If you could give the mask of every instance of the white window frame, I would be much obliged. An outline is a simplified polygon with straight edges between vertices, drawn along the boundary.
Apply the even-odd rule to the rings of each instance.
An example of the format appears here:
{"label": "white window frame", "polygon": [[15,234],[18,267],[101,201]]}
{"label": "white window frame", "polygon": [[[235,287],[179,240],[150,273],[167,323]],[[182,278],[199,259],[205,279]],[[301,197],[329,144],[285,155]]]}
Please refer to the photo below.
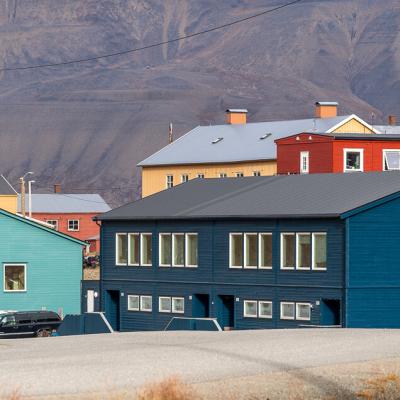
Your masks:
{"label": "white window frame", "polygon": [[[296,266],[296,270],[311,270],[313,261],[313,241],[311,232],[298,232],[297,231],[295,241],[296,239],[295,248],[295,258],[296,256],[295,262]],[[299,264],[299,257],[300,253],[299,250],[299,246],[300,242],[299,241],[299,236],[302,235],[308,235],[310,238],[310,252],[311,250],[310,259],[310,266],[308,267],[300,267]]]}
{"label": "white window frame", "polygon": [[[261,269],[267,269],[271,270],[273,268],[272,264],[271,266],[262,266],[261,263],[261,236],[270,236],[272,241],[272,232],[260,232],[258,235],[258,268]],[[273,245],[271,249],[272,251],[273,254]]]}
{"label": "white window frame", "polygon": [[400,170],[400,168],[398,169],[390,169],[386,170],[385,167],[385,160],[386,156],[385,153],[388,152],[399,152],[400,154],[400,149],[383,149],[382,152],[382,171],[393,171]]}
{"label": "white window frame", "polygon": [[[80,230],[80,223],[79,219],[72,219],[67,221],[67,230],[71,232],[79,232]],[[71,229],[70,226],[70,222],[77,222],[77,229]]]}
{"label": "white window frame", "polygon": [[[152,296],[150,295],[141,295],[140,298],[140,311],[145,312],[152,312]],[[143,299],[144,299],[146,298],[150,299],[150,308],[148,309],[144,308],[143,305]]]}
{"label": "white window frame", "polygon": [[[140,266],[141,258],[141,237],[140,233],[136,232],[130,232],[126,235],[128,235],[127,239],[128,241],[128,254],[127,265],[130,266]],[[138,236],[139,242],[139,262],[137,263],[130,263],[131,248],[131,244],[130,237],[133,236]]]}
{"label": "white window frame", "polygon": [[[295,270],[296,266],[297,254],[297,238],[295,233],[293,232],[282,232],[280,235],[280,269],[283,270]],[[286,235],[290,235],[294,236],[295,242],[295,265],[292,267],[285,267],[283,264],[284,253],[283,248],[284,248],[283,243],[283,237]]]}
{"label": "white window frame", "polygon": [[323,268],[319,268],[315,266],[315,256],[314,252],[315,246],[315,236],[325,236],[326,244],[326,263],[327,265],[328,255],[328,250],[327,233],[325,232],[313,232],[312,235],[312,262],[311,267],[312,265],[312,270],[319,271],[325,271],[327,270],[327,266]]}
{"label": "white window frame", "polygon": [[[309,172],[309,151],[301,151],[300,154],[300,174],[308,174]],[[304,164],[303,161],[306,160],[306,168],[304,168]]]}
{"label": "white window frame", "polygon": [[[172,301],[171,297],[167,296],[159,296],[159,312],[162,313],[171,313],[172,309]],[[169,301],[169,310],[161,310],[161,305],[162,299],[168,299]]]}
{"label": "white window frame", "polygon": [[[280,303],[280,319],[285,320],[295,320],[296,314],[296,304],[295,302],[283,301],[281,302]],[[282,310],[283,312],[283,306],[288,304],[289,305],[293,305],[293,317],[288,317],[284,316]]]}
{"label": "white window frame", "polygon": [[[27,264],[25,263],[4,263],[3,266],[3,291],[6,293],[16,293],[27,292]],[[9,266],[23,266],[24,268],[24,289],[22,290],[10,290],[6,289],[6,267],[8,267]]]}
{"label": "white window frame", "polygon": [[[171,300],[171,313],[178,314],[184,314],[185,312],[185,298],[183,297],[172,297]],[[182,300],[183,302],[183,310],[181,311],[177,311],[175,308],[174,301],[176,300]]]}
{"label": "white window frame", "polygon": [[[258,316],[258,301],[254,300],[244,300],[243,303],[243,316],[247,318],[257,318]],[[246,311],[246,304],[248,303],[255,303],[256,308],[255,311],[255,315],[247,314]]]}
{"label": "white window frame", "polygon": [[258,177],[256,176],[261,176],[261,171],[253,171],[253,176]]}
{"label": "white window frame", "polygon": [[[295,309],[296,316],[296,320],[309,321],[311,320],[311,314],[312,308],[311,303],[301,302],[296,302],[296,311]],[[299,306],[305,306],[303,305],[308,306],[309,310],[309,318],[300,317],[299,314]]]}
{"label": "white window frame", "polygon": [[181,183],[185,183],[188,182],[189,178],[189,175],[187,174],[182,174],[181,177]]}
{"label": "white window frame", "polygon": [[219,173],[219,178],[226,178],[227,177],[227,173],[221,172],[223,173]]}
{"label": "white window frame", "polygon": [[237,178],[244,177],[244,173],[242,172],[236,172],[236,176]]}
{"label": "white window frame", "polygon": [[166,188],[169,189],[173,187],[174,187],[174,176],[170,174],[167,174],[166,177]]}
{"label": "white window frame", "polygon": [[232,263],[232,237],[235,236],[242,236],[242,243],[243,241],[243,233],[239,232],[233,232],[229,233],[229,268],[232,269],[241,269],[243,268],[244,256],[244,247],[242,244],[242,265],[238,266],[233,266]]}
{"label": "white window frame", "polygon": [[[273,302],[271,301],[261,300],[259,301],[258,302],[258,316],[259,318],[268,319],[272,319],[273,315]],[[263,303],[267,303],[271,305],[271,314],[269,315],[261,315],[260,313],[261,307],[259,306]]]}
{"label": "white window frame", "polygon": [[[196,268],[198,267],[198,262],[199,254],[198,249],[199,241],[199,237],[198,233],[192,232],[188,232],[186,233],[185,234],[185,266],[189,268]],[[189,244],[188,236],[196,236],[197,238],[197,264],[195,265],[193,265],[189,264],[188,259],[188,253],[189,255],[188,248],[188,242]]]}
{"label": "white window frame", "polygon": [[58,231],[59,227],[59,221],[56,219],[49,219],[45,221],[48,224],[53,225],[55,230]]}
{"label": "white window frame", "polygon": [[[258,267],[259,261],[258,259],[259,251],[258,234],[255,232],[247,232],[243,234],[243,242],[244,246],[243,253],[243,268],[246,269],[257,269]],[[248,236],[252,236],[256,237],[257,248],[256,251],[256,256],[257,260],[255,265],[251,266],[246,264],[246,260],[247,246],[246,237]]]}
{"label": "white window frame", "polygon": [[[142,266],[151,267],[152,265],[153,253],[151,248],[151,255],[152,253],[151,259],[151,263],[147,263],[147,264],[143,262],[143,257],[144,253],[143,248],[143,242],[144,244],[143,236],[145,236],[146,235],[151,237],[151,246],[153,245],[153,236],[151,232],[144,232],[140,233],[140,265]],[[129,262],[129,259],[128,260]]]}
{"label": "white window frame", "polygon": [[121,232],[115,234],[115,264],[118,266],[127,266],[129,261],[129,244],[128,242],[128,247],[127,262],[125,263],[119,263],[118,260],[118,236],[126,236],[128,241],[127,233]]}
{"label": "white window frame", "polygon": [[203,173],[198,173],[197,176],[197,178],[202,179],[206,178],[205,177],[205,174]]}
{"label": "white window frame", "polygon": [[162,241],[161,237],[164,236],[170,236],[171,238],[171,247],[172,247],[172,233],[166,232],[160,232],[159,235],[159,257],[159,267],[171,267],[172,265],[172,248],[171,249],[170,247],[171,255],[171,264],[163,264],[161,263],[162,259],[162,244],[161,246]]}
{"label": "white window frame", "polygon": [[[171,251],[172,257],[171,264],[172,262],[172,267],[177,268],[181,268],[185,267],[185,259],[186,255],[185,252],[186,248],[185,243],[185,233],[179,232],[174,232],[176,233],[172,233],[172,241],[171,243],[172,247]],[[174,263],[175,253],[175,246],[176,236],[182,236],[183,238],[183,252],[184,250],[183,259],[183,264],[176,264]]]}
{"label": "white window frame", "polygon": [[[140,309],[140,297],[141,296],[137,295],[128,294],[127,299],[127,307],[128,311],[139,311]],[[130,305],[130,301],[129,301],[131,297],[133,297],[137,298],[138,302],[138,307],[136,308],[131,308]]]}
{"label": "white window frame", "polygon": [[[343,151],[343,172],[347,173],[350,172],[363,172],[364,170],[364,149],[358,148],[344,148]],[[359,152],[360,154],[360,169],[347,169],[346,167],[347,153],[349,153],[350,152]]]}

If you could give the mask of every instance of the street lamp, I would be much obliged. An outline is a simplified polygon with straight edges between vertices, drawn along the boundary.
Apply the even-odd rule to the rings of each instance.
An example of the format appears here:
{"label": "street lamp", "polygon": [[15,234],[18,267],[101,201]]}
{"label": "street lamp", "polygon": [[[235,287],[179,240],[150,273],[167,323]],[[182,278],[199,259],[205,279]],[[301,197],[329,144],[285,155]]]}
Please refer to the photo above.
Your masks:
{"label": "street lamp", "polygon": [[32,218],[32,183],[35,183],[35,180],[29,180],[28,183],[28,202],[29,218]]}
{"label": "street lamp", "polygon": [[25,178],[27,175],[31,175],[35,174],[31,171],[30,171],[26,173],[20,178],[21,188],[21,208],[22,216],[24,217],[26,216],[25,203]]}

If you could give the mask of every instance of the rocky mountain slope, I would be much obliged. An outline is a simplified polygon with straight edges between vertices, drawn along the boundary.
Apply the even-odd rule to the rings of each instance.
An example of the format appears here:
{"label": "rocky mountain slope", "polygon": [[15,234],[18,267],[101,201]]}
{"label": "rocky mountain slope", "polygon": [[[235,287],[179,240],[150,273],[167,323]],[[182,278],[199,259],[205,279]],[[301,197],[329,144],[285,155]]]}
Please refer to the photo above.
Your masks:
{"label": "rocky mountain slope", "polygon": [[[173,122],[176,137],[197,125],[222,122],[226,107],[244,107],[249,109],[251,122],[312,116],[314,100],[338,100],[342,113],[354,112],[370,121],[381,122],[389,114],[400,114],[400,4],[398,0],[305,0],[298,4],[242,24],[194,38],[123,56],[80,64],[32,70],[0,72],[0,170],[15,183],[23,172],[35,171],[36,187],[47,191],[53,183],[61,183],[68,192],[99,191],[115,206],[138,195],[140,190],[139,172],[135,164],[167,143],[169,122]],[[91,0],[3,0],[0,4],[0,67],[11,67],[66,61],[129,49],[195,32],[282,4],[284,0]]]}

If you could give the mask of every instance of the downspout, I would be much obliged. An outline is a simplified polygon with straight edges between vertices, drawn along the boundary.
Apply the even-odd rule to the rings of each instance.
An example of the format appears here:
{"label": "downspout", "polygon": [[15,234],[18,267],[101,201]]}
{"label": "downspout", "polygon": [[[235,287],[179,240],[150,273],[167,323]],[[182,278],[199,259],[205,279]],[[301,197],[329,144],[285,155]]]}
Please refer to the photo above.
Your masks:
{"label": "downspout", "polygon": [[99,226],[100,230],[100,253],[99,257],[100,265],[99,287],[98,299],[99,305],[99,311],[102,312],[103,305],[102,300],[102,281],[103,261],[103,227],[101,223],[96,219],[95,218],[95,223]]}
{"label": "downspout", "polygon": [[347,309],[348,301],[348,297],[349,275],[350,253],[349,238],[350,229],[349,222],[349,218],[345,218],[345,245],[344,266],[343,281],[344,295],[343,297],[344,303],[342,307],[343,313],[343,327],[346,328],[348,327],[348,307]]}

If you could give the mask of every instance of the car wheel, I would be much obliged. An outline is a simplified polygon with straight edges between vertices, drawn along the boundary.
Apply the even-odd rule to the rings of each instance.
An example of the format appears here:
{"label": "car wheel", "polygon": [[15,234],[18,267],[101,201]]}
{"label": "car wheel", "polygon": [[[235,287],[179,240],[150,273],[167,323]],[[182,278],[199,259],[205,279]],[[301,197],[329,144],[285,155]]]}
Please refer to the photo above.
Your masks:
{"label": "car wheel", "polygon": [[45,329],[41,329],[37,331],[36,336],[39,337],[48,337],[52,334],[51,333],[49,330]]}

